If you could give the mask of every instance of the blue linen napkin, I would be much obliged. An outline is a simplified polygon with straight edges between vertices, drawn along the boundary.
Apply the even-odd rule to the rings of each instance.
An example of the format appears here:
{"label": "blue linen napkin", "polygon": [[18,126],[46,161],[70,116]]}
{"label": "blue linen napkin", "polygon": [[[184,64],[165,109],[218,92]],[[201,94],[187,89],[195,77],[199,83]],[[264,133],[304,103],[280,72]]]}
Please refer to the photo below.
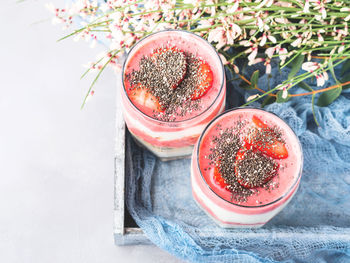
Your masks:
{"label": "blue linen napkin", "polygon": [[[331,106],[323,108],[315,106],[319,127],[314,122],[311,109],[311,96],[299,97],[282,104],[275,103],[267,106],[266,110],[273,112],[286,121],[296,133],[302,143],[304,156],[304,165],[302,178],[299,190],[288,206],[265,226],[259,229],[221,229],[193,202],[190,180],[190,159],[161,162],[149,152],[137,146],[128,134],[127,139],[126,172],[126,202],[129,212],[151,241],[160,247],[181,258],[191,262],[327,262],[350,262],[350,92],[344,92]],[[241,90],[238,86],[241,81],[237,80],[227,87],[227,109],[241,105],[254,91]],[[275,63],[272,71],[273,79],[265,75],[259,78],[258,87],[266,87],[268,80],[273,88],[288,76],[289,68],[284,68],[280,74]],[[331,77],[325,85],[329,86],[336,82]],[[296,93],[305,91],[297,88],[292,91]],[[257,68],[249,68],[248,76]],[[307,82],[311,87],[316,88],[314,82]],[[251,105],[259,107],[260,103],[256,102]]]}

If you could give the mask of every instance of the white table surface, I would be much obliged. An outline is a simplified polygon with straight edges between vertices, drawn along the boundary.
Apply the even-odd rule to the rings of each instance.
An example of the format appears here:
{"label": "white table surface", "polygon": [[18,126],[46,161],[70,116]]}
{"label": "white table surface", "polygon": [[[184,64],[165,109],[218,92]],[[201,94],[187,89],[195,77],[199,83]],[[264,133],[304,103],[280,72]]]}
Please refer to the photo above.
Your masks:
{"label": "white table surface", "polygon": [[[53,0],[27,0],[18,4],[15,0],[1,0],[0,15],[0,177],[0,262],[22,263],[59,262],[181,262],[177,259],[154,246],[115,247],[113,240],[113,164],[115,124],[115,77],[111,70],[107,70],[97,84],[95,94],[84,110],[80,110],[80,104],[93,77],[80,80],[80,76],[85,69],[81,65],[93,60],[100,48],[90,49],[86,43],[67,40],[57,43],[56,40],[64,34],[60,26],[53,26],[50,21],[51,15],[44,6],[45,2]],[[64,0],[52,1],[63,6]]]}

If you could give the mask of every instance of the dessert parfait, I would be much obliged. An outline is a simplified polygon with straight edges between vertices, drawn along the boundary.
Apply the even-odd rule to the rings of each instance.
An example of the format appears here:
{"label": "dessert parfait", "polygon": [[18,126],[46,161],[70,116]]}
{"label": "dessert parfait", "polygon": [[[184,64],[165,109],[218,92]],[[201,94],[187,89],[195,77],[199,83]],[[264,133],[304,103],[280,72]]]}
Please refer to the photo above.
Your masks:
{"label": "dessert parfait", "polygon": [[225,104],[225,81],[223,65],[215,49],[206,41],[200,37],[186,31],[166,30],[148,36],[137,43],[130,51],[123,67],[123,87],[122,92],[123,114],[129,131],[137,141],[159,157],[165,160],[186,156],[192,153],[194,145],[205,126],[216,116],[224,110]]}
{"label": "dessert parfait", "polygon": [[250,108],[241,108],[228,111],[215,118],[203,132],[196,146],[192,157],[191,178],[193,195],[199,206],[219,224],[224,227],[258,227],[262,226],[283,209],[295,194],[299,185],[303,162],[301,146],[297,137],[290,127],[276,115],[262,110]]}

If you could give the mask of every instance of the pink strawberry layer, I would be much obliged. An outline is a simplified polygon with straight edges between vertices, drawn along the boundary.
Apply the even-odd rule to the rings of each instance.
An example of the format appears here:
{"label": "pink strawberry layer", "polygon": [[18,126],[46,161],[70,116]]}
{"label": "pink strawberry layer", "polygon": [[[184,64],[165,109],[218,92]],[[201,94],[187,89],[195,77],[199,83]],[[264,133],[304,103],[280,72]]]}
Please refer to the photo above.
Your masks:
{"label": "pink strawberry layer", "polygon": [[182,147],[191,145],[195,144],[202,131],[205,127],[214,117],[223,112],[225,104],[225,98],[226,97],[222,96],[215,106],[208,112],[207,116],[203,119],[197,120],[197,124],[195,121],[184,125],[178,125],[174,124],[172,127],[162,126],[152,122],[148,122],[144,123],[143,116],[141,116],[136,112],[131,109],[130,108],[128,112],[124,112],[124,118],[127,124],[130,131],[145,141],[155,146],[162,147]]}
{"label": "pink strawberry layer", "polygon": [[[293,196],[299,185],[299,178],[298,180],[289,192],[280,199],[272,204],[263,206],[255,207],[244,207],[245,203],[241,203],[242,206],[236,205],[221,198],[214,193],[208,186],[201,176],[196,168],[196,161],[194,157],[198,157],[195,153],[197,148],[195,146],[192,162],[191,178],[192,188],[193,194],[197,202],[201,205],[203,209],[217,220],[218,220],[225,224],[241,224],[248,225],[250,224],[239,222],[232,222],[223,220],[224,217],[217,210],[218,207],[228,213],[232,212],[232,213],[245,215],[256,216],[256,215],[269,213],[273,214],[273,211],[279,208],[288,202],[292,196]],[[265,223],[270,219],[269,216],[263,216],[250,225],[260,224],[261,225]]]}
{"label": "pink strawberry layer", "polygon": [[[182,147],[194,144],[207,123],[224,109],[226,88],[223,68],[220,60],[214,49],[204,40],[190,33],[179,31],[165,31],[150,36],[142,41],[133,48],[126,63],[124,75],[138,69],[139,62],[143,55],[149,56],[155,48],[169,45],[173,45],[182,50],[194,54],[199,58],[207,62],[210,66],[213,73],[213,86],[201,99],[200,107],[202,109],[198,111],[188,111],[186,115],[181,117],[177,116],[175,122],[162,122],[152,118],[153,112],[142,105],[138,105],[134,104],[129,100],[125,91],[122,91],[122,100],[124,112],[124,118],[130,130],[145,141],[157,146],[164,147]],[[126,91],[130,88],[128,81],[124,82]]]}

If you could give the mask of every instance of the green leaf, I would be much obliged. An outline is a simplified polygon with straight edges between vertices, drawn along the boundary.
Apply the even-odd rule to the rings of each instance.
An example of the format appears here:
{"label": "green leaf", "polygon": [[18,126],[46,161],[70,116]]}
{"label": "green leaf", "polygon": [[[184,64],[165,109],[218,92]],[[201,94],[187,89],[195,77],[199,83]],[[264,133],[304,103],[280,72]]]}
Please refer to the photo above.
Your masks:
{"label": "green leaf", "polygon": [[318,106],[323,107],[330,105],[330,104],[338,98],[342,91],[342,87],[339,87],[323,92],[318,99],[317,104]]}
{"label": "green leaf", "polygon": [[[347,74],[343,77],[342,76],[341,82],[344,83],[350,81],[350,72]],[[350,88],[350,84],[343,86],[343,90],[348,89]]]}
{"label": "green leaf", "polygon": [[309,91],[313,91],[313,90],[309,85],[302,81],[298,83],[298,86],[305,90]]}
{"label": "green leaf", "polygon": [[288,79],[291,79],[292,78],[297,74],[301,67],[303,62],[304,62],[304,55],[299,55],[294,59],[293,64],[293,65],[289,74],[288,75]]}
{"label": "green leaf", "polygon": [[256,70],[251,77],[250,82],[251,82],[251,86],[254,87],[257,85],[259,77],[259,70]]}
{"label": "green leaf", "polygon": [[340,74],[342,76],[347,73],[350,72],[350,59],[346,60],[342,66]]}
{"label": "green leaf", "polygon": [[278,91],[276,95],[277,95],[276,100],[277,103],[282,103],[286,102],[291,98],[289,94],[288,93],[287,98],[282,98],[282,96],[283,90],[279,91]]}
{"label": "green leaf", "polygon": [[267,105],[274,103],[276,101],[276,97],[272,96],[268,96],[268,94],[263,101],[261,105],[262,109],[263,108]]}
{"label": "green leaf", "polygon": [[316,94],[314,93],[312,96],[312,111],[314,120],[317,126],[319,126],[319,123],[318,123],[315,111],[314,104],[314,99]]}
{"label": "green leaf", "polygon": [[255,88],[251,85],[249,85],[245,82],[241,82],[239,85],[239,87],[246,90],[251,90]]}
{"label": "green leaf", "polygon": [[335,72],[334,74],[334,70],[333,61],[330,59],[328,63],[329,69],[333,77],[337,84],[338,84],[340,83],[336,77]]}

